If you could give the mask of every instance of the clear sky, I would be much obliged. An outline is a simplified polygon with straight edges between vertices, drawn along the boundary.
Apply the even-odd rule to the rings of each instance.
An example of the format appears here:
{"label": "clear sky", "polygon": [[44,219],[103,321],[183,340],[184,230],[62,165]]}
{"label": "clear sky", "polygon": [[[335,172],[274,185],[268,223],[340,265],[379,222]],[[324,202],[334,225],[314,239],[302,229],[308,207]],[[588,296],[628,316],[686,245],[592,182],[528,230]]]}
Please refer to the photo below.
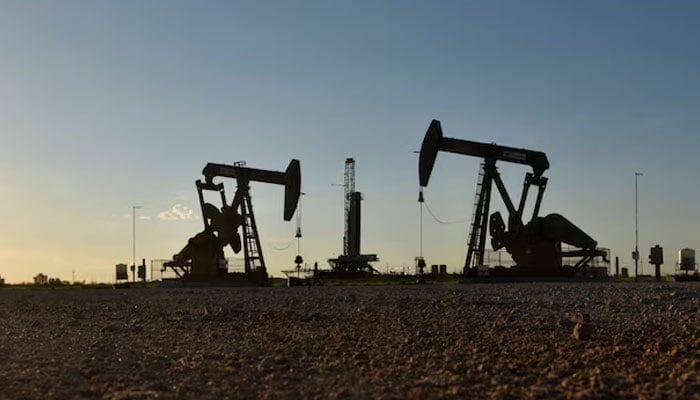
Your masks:
{"label": "clear sky", "polygon": [[[231,163],[244,159],[250,167],[283,171],[293,157],[301,161],[304,196],[302,200],[302,256],[321,265],[342,251],[343,218],[342,180],[345,157],[356,158],[357,189],[363,192],[363,250],[380,256],[379,270],[411,266],[419,251],[417,151],[431,118],[440,119],[446,136],[545,151],[552,165],[541,213],[561,212],[630,267],[634,240],[634,171],[639,172],[639,242],[645,267],[649,247],[657,243],[665,247],[665,272],[671,272],[680,247],[700,248],[698,164],[700,108],[700,4],[688,1],[557,1],[118,1],[2,1],[0,22],[0,274],[10,282],[28,281],[39,272],[67,280],[112,281],[115,264],[132,259],[132,205],[143,206],[137,210],[137,258],[164,259],[175,253],[203,227],[194,182],[207,162]],[[440,153],[425,195],[432,212],[444,220],[470,220],[479,159]],[[282,187],[255,183],[251,189],[266,258],[273,276],[292,266],[297,245],[281,251],[293,239],[296,223],[282,221]],[[447,264],[450,271],[461,269],[466,252],[467,224],[439,225],[426,213],[424,217],[424,255],[428,263]],[[512,194],[519,195],[526,167],[503,165],[501,170]]]}

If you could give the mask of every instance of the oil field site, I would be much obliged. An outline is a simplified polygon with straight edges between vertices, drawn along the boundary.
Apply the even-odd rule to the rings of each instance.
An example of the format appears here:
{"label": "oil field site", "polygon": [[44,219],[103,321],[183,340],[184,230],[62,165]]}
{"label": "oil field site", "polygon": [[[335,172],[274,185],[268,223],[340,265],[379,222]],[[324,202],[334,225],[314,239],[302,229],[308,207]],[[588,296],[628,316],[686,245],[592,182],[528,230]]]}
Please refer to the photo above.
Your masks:
{"label": "oil field site", "polygon": [[[328,268],[315,262],[310,268],[301,254],[302,230],[299,204],[302,192],[302,168],[299,160],[292,159],[284,172],[247,167],[246,161],[229,164],[207,163],[202,171],[203,178],[195,181],[203,225],[202,231],[189,238],[184,246],[170,260],[151,260],[151,280],[168,287],[243,286],[247,285],[272,286],[273,282],[267,268],[251,195],[251,182],[258,182],[283,186],[283,219],[288,222],[296,216],[297,253],[293,268],[283,270],[287,286],[309,286],[327,283],[370,283],[375,281],[402,283],[412,280],[417,284],[449,280],[446,264],[428,264],[423,256],[423,228],[424,190],[428,185],[439,151],[481,158],[468,234],[464,267],[454,277],[462,283],[554,281],[605,281],[630,278],[628,268],[621,268],[617,258],[613,272],[609,249],[598,247],[598,242],[561,214],[539,215],[548,181],[544,173],[551,167],[545,152],[444,137],[440,120],[431,120],[419,150],[418,177],[420,189],[418,194],[420,243],[413,267],[398,274],[383,274],[373,265],[379,261],[377,254],[362,254],[362,193],[356,190],[355,158],[346,158],[344,166],[343,203],[343,254],[328,260]],[[525,172],[520,199],[510,194],[496,164],[525,164],[531,171]],[[694,249],[679,249],[675,275],[664,274],[663,280],[698,280]],[[142,286],[146,284],[148,276],[145,258],[140,265],[131,264],[131,281],[126,263],[116,264],[115,281],[119,287],[140,286],[136,282],[136,270]],[[654,268],[653,281],[662,282],[663,247],[657,245],[650,249],[649,262]],[[492,194],[496,188],[506,212],[505,221],[501,211],[492,211]],[[633,256],[635,264],[634,279],[639,280],[639,252],[636,244]],[[227,254],[238,255],[243,267],[233,267]],[[227,200],[226,182],[235,184],[232,199]],[[534,201],[528,202],[528,195],[533,185],[537,191]],[[159,267],[159,279],[154,279],[154,266]],[[529,204],[532,216],[525,212]]]}
{"label": "oil field site", "polygon": [[[343,399],[508,398],[694,398],[700,393],[700,287],[692,248],[679,251],[679,275],[661,277],[662,247],[649,249],[656,275],[632,279],[616,265],[613,272],[607,250],[561,214],[539,216],[549,163],[543,152],[444,137],[440,121],[433,120],[426,131],[419,154],[418,177],[421,187],[426,188],[440,150],[482,158],[463,271],[449,275],[442,264],[428,266],[422,255],[415,257],[414,271],[383,275],[375,266],[378,255],[361,253],[362,194],[355,190],[355,159],[345,159],[343,255],[328,260],[329,267],[306,267],[300,251],[303,234],[297,218],[297,255],[284,280],[269,276],[253,206],[250,182],[282,185],[283,220],[293,220],[302,193],[300,160],[292,159],[284,172],[251,168],[244,164],[206,164],[194,185],[200,202],[203,226],[172,258],[159,264],[161,274],[170,271],[172,277],[148,281],[146,263],[115,266],[115,282],[101,287],[54,284],[19,285],[0,290],[2,393],[5,398],[75,398],[132,399],[177,398]],[[521,198],[513,202],[495,163],[514,162],[532,168],[525,175]],[[490,213],[491,195],[494,186],[505,203],[507,224],[498,211]],[[531,217],[524,213],[530,185],[538,189]],[[242,254],[242,269],[231,269],[225,253]],[[235,194],[228,200],[223,177],[236,184]],[[423,189],[418,197],[422,227]],[[486,232],[490,232],[490,249],[486,248]]]}
{"label": "oil field site", "polygon": [[351,2],[318,1],[64,1],[5,0],[0,9],[0,365],[0,400],[56,399],[700,399],[700,270],[695,254],[700,242],[698,158],[700,115],[700,3],[647,0],[628,2],[358,0]]}

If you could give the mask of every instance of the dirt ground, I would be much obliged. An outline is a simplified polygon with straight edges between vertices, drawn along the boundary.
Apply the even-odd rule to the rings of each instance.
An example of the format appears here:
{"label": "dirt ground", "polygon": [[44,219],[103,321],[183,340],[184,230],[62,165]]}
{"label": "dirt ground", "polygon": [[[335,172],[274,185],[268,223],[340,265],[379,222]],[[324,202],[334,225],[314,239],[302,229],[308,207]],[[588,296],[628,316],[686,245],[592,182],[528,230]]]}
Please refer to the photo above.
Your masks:
{"label": "dirt ground", "polygon": [[[510,284],[346,287],[147,289],[0,289],[0,398],[15,399],[131,399],[176,398],[189,399],[252,398],[279,399],[316,398],[320,399],[535,398],[700,398],[700,284],[686,283],[538,283]],[[590,339],[572,339],[572,317],[590,319]]]}

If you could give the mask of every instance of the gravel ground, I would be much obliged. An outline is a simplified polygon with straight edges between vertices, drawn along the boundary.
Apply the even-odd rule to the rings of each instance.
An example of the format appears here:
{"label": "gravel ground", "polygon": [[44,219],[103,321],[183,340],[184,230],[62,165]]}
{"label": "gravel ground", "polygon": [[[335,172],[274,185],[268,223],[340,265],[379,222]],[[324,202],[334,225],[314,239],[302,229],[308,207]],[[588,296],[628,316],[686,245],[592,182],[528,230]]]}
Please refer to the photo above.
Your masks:
{"label": "gravel ground", "polygon": [[[0,399],[61,398],[149,399],[154,398],[212,399],[227,398],[394,398],[399,399],[462,398],[700,398],[700,284],[542,283],[438,286],[155,289],[0,290]],[[587,320],[578,328],[583,338],[573,338],[574,321]]]}

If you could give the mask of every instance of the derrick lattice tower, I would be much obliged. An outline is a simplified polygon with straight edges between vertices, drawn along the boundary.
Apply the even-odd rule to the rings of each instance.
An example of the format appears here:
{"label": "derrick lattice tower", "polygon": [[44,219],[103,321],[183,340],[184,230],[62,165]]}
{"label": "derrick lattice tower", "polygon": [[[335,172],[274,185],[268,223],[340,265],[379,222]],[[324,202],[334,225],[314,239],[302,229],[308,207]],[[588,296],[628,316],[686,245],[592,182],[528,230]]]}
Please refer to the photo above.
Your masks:
{"label": "derrick lattice tower", "polygon": [[343,253],[346,255],[351,254],[351,219],[350,215],[352,206],[352,201],[355,191],[355,160],[352,158],[347,158],[345,162],[344,183],[344,230]]}

